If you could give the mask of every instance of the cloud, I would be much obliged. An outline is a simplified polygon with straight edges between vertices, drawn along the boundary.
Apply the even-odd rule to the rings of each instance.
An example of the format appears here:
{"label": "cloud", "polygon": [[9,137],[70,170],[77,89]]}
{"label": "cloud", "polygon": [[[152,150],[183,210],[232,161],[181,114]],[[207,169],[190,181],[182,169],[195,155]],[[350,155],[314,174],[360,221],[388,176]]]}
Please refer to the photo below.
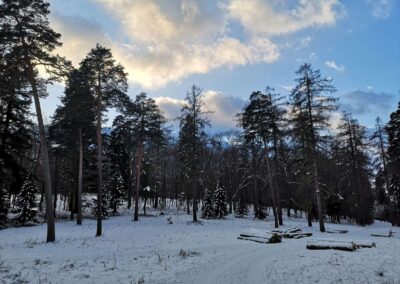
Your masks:
{"label": "cloud", "polygon": [[296,62],[303,62],[315,60],[319,57],[318,56],[315,52],[312,52],[308,57],[304,58],[300,58],[296,59]]}
{"label": "cloud", "polygon": [[[94,0],[89,3],[103,9],[109,16],[108,20],[98,19],[108,26],[112,23],[113,31],[109,35],[100,26],[78,16],[65,16],[62,11],[52,11],[51,24],[56,31],[62,34],[64,45],[57,51],[71,60],[77,65],[97,42],[111,49],[116,60],[124,65],[129,75],[129,82],[148,90],[164,87],[171,82],[177,82],[193,74],[205,74],[220,67],[231,68],[258,63],[271,63],[279,60],[281,47],[272,40],[270,36],[289,34],[306,28],[332,25],[336,22],[338,4],[336,0],[311,1],[299,0],[295,7],[280,5],[272,6],[271,2],[265,2],[258,0],[224,0],[224,4],[211,0],[198,1],[192,0],[179,0],[166,2],[153,0]],[[240,32],[230,30],[234,21],[239,21],[247,32],[244,36],[239,36]],[[300,45],[307,46],[312,37],[306,37],[301,40]]]}
{"label": "cloud", "polygon": [[341,108],[349,112],[354,115],[365,115],[370,116],[371,114],[385,116],[392,110],[396,104],[396,96],[386,93],[379,93],[372,91],[368,91],[356,90],[354,91],[348,92],[340,96],[340,100]]}
{"label": "cloud", "polygon": [[331,60],[333,61],[326,61],[325,64],[327,67],[335,70],[338,72],[343,72],[345,70],[345,66],[341,65],[338,65],[335,61]]}
{"label": "cloud", "polygon": [[371,6],[372,10],[372,14],[374,18],[382,20],[387,18],[390,16],[392,5],[392,0],[367,0],[367,4]]}
{"label": "cloud", "polygon": [[337,0],[328,0],[314,1],[300,0],[294,8],[288,6],[284,7],[284,1],[241,0],[231,0],[224,6],[230,18],[239,21],[246,30],[253,34],[264,35],[281,35],[296,32],[305,28],[314,27],[329,26],[335,24],[338,14],[339,4]]}
{"label": "cloud", "polygon": [[[222,92],[213,90],[204,90],[203,95],[204,111],[211,112],[207,115],[211,122],[212,130],[219,131],[228,130],[233,128],[237,125],[236,118],[236,114],[241,112],[246,102],[240,98],[222,94]],[[167,119],[172,120],[180,116],[182,107],[185,103],[185,101],[168,97],[156,97],[155,100],[158,105],[163,112]]]}

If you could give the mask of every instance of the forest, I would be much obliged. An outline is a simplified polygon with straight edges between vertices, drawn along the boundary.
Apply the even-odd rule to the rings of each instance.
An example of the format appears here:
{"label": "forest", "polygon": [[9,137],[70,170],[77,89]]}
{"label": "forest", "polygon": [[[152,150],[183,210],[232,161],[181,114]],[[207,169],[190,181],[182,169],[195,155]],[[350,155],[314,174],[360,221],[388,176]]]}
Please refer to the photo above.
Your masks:
{"label": "forest", "polygon": [[[200,219],[224,219],[229,213],[240,219],[247,215],[262,220],[272,213],[273,226],[277,228],[285,224],[283,218],[305,214],[308,227],[317,220],[319,232],[325,232],[325,222],[339,223],[344,221],[365,226],[377,220],[390,222],[394,226],[400,226],[400,106],[394,106],[388,123],[377,117],[375,129],[366,128],[348,112],[342,112],[339,121],[333,122],[331,114],[340,110],[340,101],[335,95],[336,88],[333,80],[308,63],[293,68],[293,87],[289,97],[282,96],[271,86],[250,93],[243,110],[235,115],[236,128],[226,132],[210,134],[211,124],[202,99],[202,88],[195,85],[188,87],[181,115],[172,121],[167,120],[151,94],[141,93],[134,98],[128,96],[128,78],[122,63],[115,62],[111,49],[99,44],[93,46],[78,66],[73,66],[68,59],[55,54],[56,48],[62,45],[61,35],[51,28],[49,22],[49,4],[41,0],[2,0],[0,7],[0,228],[30,226],[43,222],[47,223],[47,242],[56,242],[56,223],[61,219],[69,218],[81,226],[85,218],[97,218],[96,236],[101,236],[105,225],[103,221],[128,209],[134,221],[140,221],[150,207],[162,210],[173,206],[190,215],[193,222],[201,222]],[[42,115],[41,100],[47,96],[47,86],[58,82],[64,83],[65,89],[56,111],[48,121]],[[111,121],[107,121],[107,113],[111,108],[119,112]],[[68,214],[58,216],[57,207]]]}

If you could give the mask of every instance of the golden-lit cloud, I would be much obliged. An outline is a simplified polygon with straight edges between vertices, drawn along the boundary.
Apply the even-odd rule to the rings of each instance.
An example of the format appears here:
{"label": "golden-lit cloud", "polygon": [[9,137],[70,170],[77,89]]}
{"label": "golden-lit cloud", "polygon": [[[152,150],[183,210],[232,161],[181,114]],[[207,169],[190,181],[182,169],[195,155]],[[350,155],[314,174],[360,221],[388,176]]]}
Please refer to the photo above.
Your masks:
{"label": "golden-lit cloud", "polygon": [[[290,33],[312,26],[332,25],[335,21],[335,0],[315,1],[300,1],[296,9],[285,12],[274,8],[270,2],[255,0],[228,0],[215,6],[215,11],[209,11],[209,1],[179,0],[168,2],[168,5],[161,1],[151,0],[93,0],[93,5],[98,5],[105,10],[118,27],[118,33],[109,35],[99,26],[77,16],[66,16],[59,13],[52,13],[51,23],[55,30],[62,34],[64,45],[57,51],[71,60],[77,65],[97,42],[111,49],[117,61],[123,64],[129,74],[129,81],[146,89],[153,89],[163,87],[171,82],[178,82],[192,74],[204,74],[221,67],[232,68],[257,63],[272,63],[280,58],[279,46],[271,40],[270,35]],[[233,21],[239,21],[248,33],[241,37],[231,32],[230,27]]]}

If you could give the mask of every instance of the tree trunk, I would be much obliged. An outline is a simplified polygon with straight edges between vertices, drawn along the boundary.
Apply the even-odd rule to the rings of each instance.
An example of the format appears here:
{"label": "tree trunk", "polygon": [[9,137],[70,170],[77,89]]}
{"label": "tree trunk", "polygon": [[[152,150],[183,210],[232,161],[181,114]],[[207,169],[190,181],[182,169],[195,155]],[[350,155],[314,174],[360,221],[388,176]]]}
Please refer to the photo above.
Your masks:
{"label": "tree trunk", "polygon": [[101,134],[102,128],[102,101],[101,97],[100,86],[98,86],[97,95],[97,126],[96,124],[97,130],[97,169],[98,181],[97,204],[97,227],[96,236],[102,236],[102,138]]}
{"label": "tree trunk", "polygon": [[83,142],[82,135],[82,131],[81,127],[78,131],[79,139],[79,164],[78,183],[77,202],[77,225],[81,225],[82,223],[82,193],[83,173]]}
{"label": "tree trunk", "polygon": [[54,212],[52,200],[52,187],[49,160],[45,129],[41,109],[39,95],[37,88],[37,84],[34,75],[34,71],[32,66],[28,58],[28,68],[30,84],[32,88],[32,90],[35,106],[38,123],[41,148],[43,168],[43,172],[45,188],[46,208],[47,232],[47,237],[46,242],[55,242],[55,229]]}
{"label": "tree trunk", "polygon": [[53,201],[54,213],[54,218],[56,218],[57,199],[57,195],[58,179],[58,156],[56,152],[55,157],[55,165],[54,182],[54,197]]}
{"label": "tree trunk", "polygon": [[197,196],[197,188],[196,179],[194,176],[192,179],[192,183],[193,201],[193,222],[197,222],[197,201],[198,203]]}
{"label": "tree trunk", "polygon": [[278,216],[276,206],[276,199],[275,192],[274,183],[272,179],[270,164],[268,153],[268,147],[265,141],[264,142],[264,147],[266,152],[265,154],[265,158],[267,169],[267,173],[269,186],[271,191],[272,201],[272,206],[274,218],[275,226],[275,228],[278,228],[279,226]]}
{"label": "tree trunk", "polygon": [[137,151],[136,158],[136,189],[135,200],[134,217],[134,221],[138,221],[139,209],[139,196],[141,184],[141,178],[140,180],[141,174],[142,159],[143,153],[143,142],[139,141],[137,145],[136,153]]}
{"label": "tree trunk", "polygon": [[325,228],[324,224],[322,208],[322,203],[320,191],[319,186],[319,179],[318,170],[316,162],[315,157],[314,158],[313,165],[314,171],[315,191],[317,203],[318,215],[320,231],[323,232],[325,232]]}

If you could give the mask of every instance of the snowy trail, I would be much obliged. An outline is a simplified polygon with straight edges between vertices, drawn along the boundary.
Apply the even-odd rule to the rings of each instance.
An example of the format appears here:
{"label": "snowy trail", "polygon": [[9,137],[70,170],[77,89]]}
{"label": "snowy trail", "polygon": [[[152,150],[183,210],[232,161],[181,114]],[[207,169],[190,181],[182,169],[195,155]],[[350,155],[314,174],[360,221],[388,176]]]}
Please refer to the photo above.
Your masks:
{"label": "snowy trail", "polygon": [[[108,219],[104,223],[104,237],[94,238],[96,220],[85,220],[83,226],[79,227],[72,222],[57,222],[57,242],[53,244],[44,244],[45,225],[27,228],[13,228],[0,231],[0,283],[137,283],[141,278],[146,283],[173,283],[296,283],[400,283],[400,232],[396,232],[393,238],[375,238],[370,236],[370,232],[388,232],[388,224],[378,223],[365,228],[349,225],[326,224],[333,229],[347,229],[350,233],[341,235],[323,234],[317,232],[317,228],[307,228],[305,219],[284,220],[287,226],[302,226],[304,231],[312,232],[314,238],[333,238],[347,240],[365,240],[377,242],[377,248],[361,249],[354,252],[324,251],[309,251],[305,247],[308,238],[295,240],[284,239],[282,243],[274,244],[261,244],[237,239],[239,232],[245,229],[252,228],[267,230],[272,229],[272,222],[261,221],[250,219],[236,219],[231,216],[224,220],[205,220],[202,225],[193,225],[187,215],[172,218],[173,224],[169,225],[166,220],[170,215],[142,218],[137,222],[132,222],[132,216],[125,215]],[[182,256],[181,251],[188,253]]]}

